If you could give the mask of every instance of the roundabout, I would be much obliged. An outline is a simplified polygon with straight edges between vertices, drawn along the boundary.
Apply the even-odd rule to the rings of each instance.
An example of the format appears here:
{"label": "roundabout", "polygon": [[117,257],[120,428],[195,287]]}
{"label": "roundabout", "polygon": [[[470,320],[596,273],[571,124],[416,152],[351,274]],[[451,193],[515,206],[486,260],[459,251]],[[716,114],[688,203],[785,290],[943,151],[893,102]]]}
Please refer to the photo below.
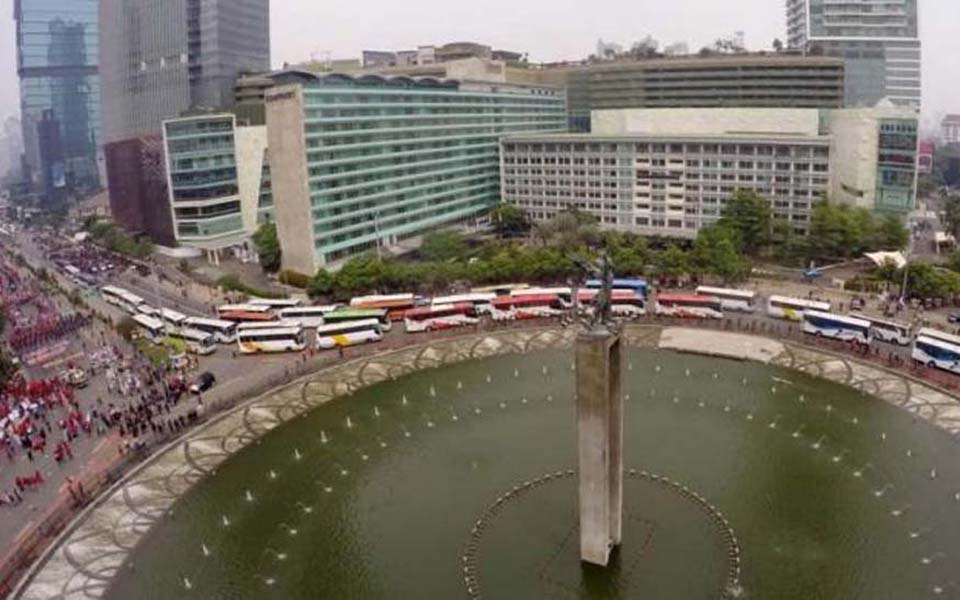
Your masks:
{"label": "roundabout", "polygon": [[960,596],[955,574],[960,550],[960,470],[955,459],[960,405],[945,393],[885,370],[809,348],[725,332],[630,326],[623,387],[627,427],[624,542],[609,573],[579,566],[574,541],[576,501],[571,352],[574,331],[556,328],[488,333],[439,341],[338,365],[254,400],[170,445],[105,496],[69,531],[20,592],[20,598],[389,598],[393,597],[574,598],[915,598]]}

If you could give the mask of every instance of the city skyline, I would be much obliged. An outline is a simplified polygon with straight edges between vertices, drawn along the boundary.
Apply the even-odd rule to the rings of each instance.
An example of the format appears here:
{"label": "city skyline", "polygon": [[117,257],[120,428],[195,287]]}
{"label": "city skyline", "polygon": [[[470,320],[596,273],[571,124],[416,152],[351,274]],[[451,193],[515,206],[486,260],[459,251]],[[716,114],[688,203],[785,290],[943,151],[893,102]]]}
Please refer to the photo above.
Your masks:
{"label": "city skyline", "polygon": [[[769,49],[774,38],[786,41],[785,3],[767,0],[739,0],[740,10],[730,11],[729,5],[701,0],[678,0],[670,4],[645,7],[617,0],[605,0],[587,13],[573,0],[550,3],[549,8],[543,0],[529,0],[520,8],[505,0],[493,0],[482,7],[474,5],[451,6],[434,0],[417,0],[415,10],[408,4],[382,7],[374,20],[361,5],[312,6],[292,0],[274,0],[271,9],[273,66],[278,67],[285,62],[300,62],[312,57],[358,58],[363,49],[398,49],[424,44],[469,40],[528,53],[532,62],[579,60],[594,51],[598,38],[627,45],[650,34],[663,45],[685,40],[693,52],[717,38],[744,31],[748,49]],[[960,86],[952,76],[951,65],[958,44],[951,38],[960,25],[960,11],[953,9],[949,0],[922,0],[920,7],[920,34],[923,45],[923,125],[930,131],[945,113],[960,112]],[[0,97],[0,120],[18,113],[14,23],[11,17],[0,19],[0,83],[11,92]],[[444,19],[439,29],[435,18],[420,26],[410,16],[434,13],[442,8]],[[409,21],[410,26],[396,26]]]}

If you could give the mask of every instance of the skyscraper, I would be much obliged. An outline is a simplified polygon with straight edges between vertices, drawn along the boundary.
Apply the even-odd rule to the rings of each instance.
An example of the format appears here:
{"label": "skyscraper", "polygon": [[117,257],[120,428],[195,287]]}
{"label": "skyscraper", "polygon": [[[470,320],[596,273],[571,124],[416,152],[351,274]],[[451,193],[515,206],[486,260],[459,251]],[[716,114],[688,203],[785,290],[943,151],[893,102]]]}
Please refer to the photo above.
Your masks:
{"label": "skyscraper", "polygon": [[885,97],[895,104],[919,109],[921,102],[921,45],[918,35],[918,0],[841,0],[787,0],[787,16],[788,46],[812,53],[844,58],[846,65],[845,100],[847,107],[872,106]]}
{"label": "skyscraper", "polygon": [[[97,149],[99,143],[99,111],[100,95],[98,73],[98,0],[14,0],[14,16],[17,25],[16,40],[23,135],[27,163],[32,181],[43,188],[55,181],[69,187],[90,188],[98,186]],[[46,127],[55,120],[59,131],[54,135],[47,131],[44,140],[56,139],[60,147],[54,151],[42,147],[38,128]],[[53,155],[59,156],[55,164],[43,160]]]}
{"label": "skyscraper", "polygon": [[[125,160],[139,160],[149,155],[160,137],[162,120],[176,117],[193,108],[218,108],[233,104],[234,84],[239,73],[267,71],[270,65],[269,42],[269,0],[101,0],[100,21],[104,30],[112,33],[101,40],[100,55],[108,181],[110,189],[151,190],[147,195],[111,193],[111,208],[119,224],[132,231],[142,231],[161,243],[172,243],[172,223],[143,218],[149,214],[169,214],[169,207],[160,212],[148,205],[159,201],[166,202],[166,190],[153,194],[153,184],[121,182],[118,178],[138,173],[154,173],[154,168],[142,169],[135,165],[125,165]],[[166,176],[161,172],[158,180],[165,186]],[[138,143],[143,147],[138,151],[130,146]]]}

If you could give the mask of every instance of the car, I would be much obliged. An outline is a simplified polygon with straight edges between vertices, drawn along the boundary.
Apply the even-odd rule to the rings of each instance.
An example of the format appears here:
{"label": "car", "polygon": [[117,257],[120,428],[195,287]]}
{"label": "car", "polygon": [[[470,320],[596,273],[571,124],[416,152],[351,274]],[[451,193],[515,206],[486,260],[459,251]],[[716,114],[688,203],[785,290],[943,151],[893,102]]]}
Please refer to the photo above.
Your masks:
{"label": "car", "polygon": [[947,318],[948,323],[960,323],[960,312],[953,312],[955,313],[950,313]]}
{"label": "car", "polygon": [[198,395],[212,388],[216,382],[216,378],[210,371],[201,373],[190,387],[190,392]]}

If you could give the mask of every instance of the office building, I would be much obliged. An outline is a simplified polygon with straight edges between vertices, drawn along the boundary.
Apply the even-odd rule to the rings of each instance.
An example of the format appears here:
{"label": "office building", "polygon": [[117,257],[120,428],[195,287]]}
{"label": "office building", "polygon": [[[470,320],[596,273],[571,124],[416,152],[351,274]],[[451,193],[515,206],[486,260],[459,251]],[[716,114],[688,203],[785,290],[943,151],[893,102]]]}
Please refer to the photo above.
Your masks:
{"label": "office building", "polygon": [[[99,188],[98,157],[100,114],[100,93],[98,73],[98,23],[97,0],[14,0],[14,17],[16,21],[17,70],[20,83],[20,102],[25,159],[31,181],[39,190],[88,191]],[[57,142],[58,148],[44,148],[43,140]],[[58,130],[55,134],[48,129],[52,122],[56,122]]]}
{"label": "office building", "polygon": [[496,50],[489,46],[472,42],[455,42],[439,46],[427,45],[419,46],[416,50],[383,51],[367,50],[362,53],[361,65],[363,69],[380,69],[394,67],[422,66],[474,58],[484,60],[493,60],[510,62],[519,60],[523,57],[522,53],[503,50]]}
{"label": "office building", "polygon": [[960,143],[960,115],[956,114],[951,114],[946,116],[945,116],[941,122],[941,141],[945,144],[956,144]]}
{"label": "office building", "polygon": [[[135,164],[122,165],[121,158],[136,160],[156,156],[155,147],[160,139],[159,165],[163,167],[162,121],[182,115],[192,108],[220,109],[234,104],[236,77],[242,73],[266,72],[269,68],[269,0],[101,0],[100,5],[100,25],[112,34],[101,39],[100,65],[104,120],[103,127],[112,210],[118,223],[130,231],[150,233],[156,243],[174,243],[170,206],[152,207],[148,203],[168,196],[166,190],[144,196],[114,193],[115,189],[146,190],[145,182],[121,182],[119,178],[146,172]],[[168,223],[144,229],[138,225],[146,214],[164,214]],[[169,232],[169,236],[155,238],[151,232]],[[121,150],[111,152],[113,144],[121,144]],[[162,172],[159,181],[166,182],[167,178]],[[136,152],[130,145],[141,146]]]}
{"label": "office building", "polygon": [[842,58],[846,64],[845,105],[849,107],[867,107],[875,105],[884,98],[889,98],[895,105],[911,107],[918,111],[921,104],[921,44],[918,34],[918,0],[843,0],[787,0],[788,47],[814,54]]}
{"label": "office building", "polygon": [[430,229],[480,217],[500,201],[499,137],[512,133],[565,131],[565,104],[562,92],[551,88],[401,77],[318,75],[307,81],[271,88],[266,98],[271,192],[277,200],[274,209],[282,246],[284,267],[306,273],[362,252],[390,247]]}
{"label": "office building", "polygon": [[258,209],[267,139],[265,126],[238,126],[236,115],[229,113],[193,115],[165,121],[163,129],[169,202],[175,238],[178,244],[203,250],[216,263],[224,251],[229,250],[242,257],[253,255],[250,237],[258,225]]}
{"label": "office building", "polygon": [[593,110],[637,108],[730,107],[838,108],[843,106],[844,66],[840,59],[792,55],[752,54],[693,56],[601,62],[570,69],[566,78],[572,132],[590,132],[589,118]]}
{"label": "office building", "polygon": [[936,146],[933,140],[921,140],[918,145],[918,153],[917,170],[919,175],[928,175],[933,173]]}
{"label": "office building", "polygon": [[[535,221],[547,221],[566,209],[576,208],[594,215],[604,227],[647,235],[692,239],[701,228],[718,221],[725,205],[738,189],[751,189],[770,201],[772,213],[801,235],[809,231],[813,203],[825,197],[882,212],[903,215],[913,208],[915,177],[916,116],[909,110],[885,108],[856,110],[780,109],[651,109],[599,111],[593,115],[593,134],[532,134],[505,138],[502,143],[502,181],[504,201],[523,209]],[[912,134],[913,150],[908,149]]]}

